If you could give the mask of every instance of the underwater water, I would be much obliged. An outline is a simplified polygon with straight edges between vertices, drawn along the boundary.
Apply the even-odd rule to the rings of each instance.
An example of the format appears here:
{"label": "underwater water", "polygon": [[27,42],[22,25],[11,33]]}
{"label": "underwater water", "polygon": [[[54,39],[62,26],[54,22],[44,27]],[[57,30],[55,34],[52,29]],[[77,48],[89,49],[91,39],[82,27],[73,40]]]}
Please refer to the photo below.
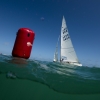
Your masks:
{"label": "underwater water", "polygon": [[88,100],[100,100],[100,66],[95,66],[91,67],[87,66],[77,67],[79,66],[66,65],[58,63],[43,61],[29,59],[27,60],[18,58],[14,58],[10,56],[8,56],[0,55],[0,100],[44,100]]}

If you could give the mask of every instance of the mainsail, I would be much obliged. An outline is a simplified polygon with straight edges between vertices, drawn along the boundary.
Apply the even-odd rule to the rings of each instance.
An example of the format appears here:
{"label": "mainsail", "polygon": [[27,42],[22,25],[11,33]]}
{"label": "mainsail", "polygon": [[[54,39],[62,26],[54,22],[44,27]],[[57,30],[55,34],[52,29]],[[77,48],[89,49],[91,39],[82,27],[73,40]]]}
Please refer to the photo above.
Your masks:
{"label": "mainsail", "polygon": [[63,17],[62,21],[61,34],[61,61],[74,62],[78,62],[78,58],[77,57],[74,49],[72,44],[71,39],[69,35],[68,29],[66,23],[64,16]]}

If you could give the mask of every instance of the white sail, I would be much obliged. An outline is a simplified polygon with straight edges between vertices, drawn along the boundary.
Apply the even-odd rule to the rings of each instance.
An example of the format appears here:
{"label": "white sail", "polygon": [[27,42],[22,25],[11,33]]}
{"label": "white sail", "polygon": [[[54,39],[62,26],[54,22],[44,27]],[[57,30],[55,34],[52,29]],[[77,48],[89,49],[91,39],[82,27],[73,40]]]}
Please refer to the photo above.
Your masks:
{"label": "white sail", "polygon": [[55,52],[54,55],[54,60],[52,61],[57,62],[58,60],[58,44],[60,36],[59,35],[58,39]]}
{"label": "white sail", "polygon": [[69,35],[68,29],[66,23],[64,16],[63,17],[61,31],[61,59],[62,61],[73,62],[78,62],[78,58],[77,57],[74,49],[72,44],[71,39]]}
{"label": "white sail", "polygon": [[58,53],[56,51],[54,55],[54,60],[52,61],[57,62],[58,60]]}

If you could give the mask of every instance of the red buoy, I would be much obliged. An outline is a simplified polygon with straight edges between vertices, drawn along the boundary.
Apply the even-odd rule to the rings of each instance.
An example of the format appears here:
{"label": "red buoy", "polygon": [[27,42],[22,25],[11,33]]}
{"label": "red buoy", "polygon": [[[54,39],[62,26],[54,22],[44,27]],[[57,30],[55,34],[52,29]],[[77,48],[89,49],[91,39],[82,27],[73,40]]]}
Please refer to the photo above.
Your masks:
{"label": "red buoy", "polygon": [[16,39],[14,45],[12,52],[12,56],[14,57],[18,57],[28,59],[30,57],[31,51],[33,44],[34,39],[35,37],[35,33],[31,30],[27,28],[20,28],[17,33]]}

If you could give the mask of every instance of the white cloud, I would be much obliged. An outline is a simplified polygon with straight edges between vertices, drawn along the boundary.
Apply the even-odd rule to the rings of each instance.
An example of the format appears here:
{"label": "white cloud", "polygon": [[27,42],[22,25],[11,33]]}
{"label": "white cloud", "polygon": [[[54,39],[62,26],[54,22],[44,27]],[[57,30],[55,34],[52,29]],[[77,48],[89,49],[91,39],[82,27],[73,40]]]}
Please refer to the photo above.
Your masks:
{"label": "white cloud", "polygon": [[44,17],[41,17],[41,20],[44,20]]}

